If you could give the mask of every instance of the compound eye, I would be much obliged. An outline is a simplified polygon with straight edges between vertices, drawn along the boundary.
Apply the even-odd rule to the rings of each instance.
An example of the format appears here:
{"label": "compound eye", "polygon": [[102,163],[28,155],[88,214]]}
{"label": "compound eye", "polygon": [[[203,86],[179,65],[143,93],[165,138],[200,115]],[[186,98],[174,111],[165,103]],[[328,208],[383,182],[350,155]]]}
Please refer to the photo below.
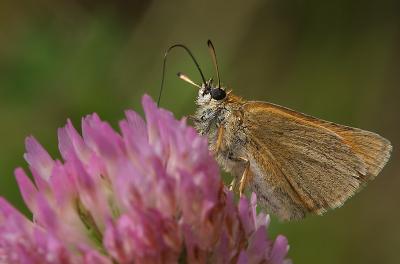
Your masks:
{"label": "compound eye", "polygon": [[211,90],[211,95],[212,99],[217,100],[221,100],[225,98],[226,97],[226,93],[223,89],[219,88],[215,88]]}

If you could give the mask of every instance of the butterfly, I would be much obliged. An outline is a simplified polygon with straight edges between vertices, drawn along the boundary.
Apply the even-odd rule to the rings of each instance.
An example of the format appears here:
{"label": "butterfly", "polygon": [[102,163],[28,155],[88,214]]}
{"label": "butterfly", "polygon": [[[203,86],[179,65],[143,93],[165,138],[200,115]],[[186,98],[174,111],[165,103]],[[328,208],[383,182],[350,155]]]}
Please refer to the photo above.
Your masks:
{"label": "butterfly", "polygon": [[[301,219],[310,214],[320,215],[331,209],[341,206],[344,202],[377,176],[389,159],[392,147],[388,140],[375,133],[360,129],[342,125],[320,119],[271,103],[259,101],[247,101],[221,86],[215,48],[209,39],[208,44],[217,74],[217,84],[212,79],[206,80],[198,64],[190,50],[182,44],[173,45],[167,51],[165,57],[171,49],[178,47],[185,49],[193,59],[202,77],[202,85],[197,84],[182,73],[178,73],[178,77],[198,88],[197,109],[192,118],[197,131],[208,138],[209,146],[220,166],[234,177],[229,187],[242,196],[246,189],[257,194],[258,202],[264,210],[283,220]],[[166,60],[164,60],[163,77],[165,73]],[[162,81],[160,95],[163,85]]]}

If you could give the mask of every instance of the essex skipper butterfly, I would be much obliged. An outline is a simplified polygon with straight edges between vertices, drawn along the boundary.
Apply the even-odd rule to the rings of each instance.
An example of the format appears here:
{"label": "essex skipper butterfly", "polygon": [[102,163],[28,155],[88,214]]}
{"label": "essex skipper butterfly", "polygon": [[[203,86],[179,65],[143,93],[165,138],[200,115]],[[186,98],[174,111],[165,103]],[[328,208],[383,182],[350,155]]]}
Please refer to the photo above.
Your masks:
{"label": "essex skipper butterfly", "polygon": [[193,55],[187,47],[181,44],[171,46],[165,54],[160,94],[161,95],[164,79],[167,53],[172,49],[179,47],[187,51],[195,63],[202,79],[202,84],[198,85],[182,73],[178,73],[179,78],[199,88],[196,102],[198,107],[193,117],[195,127],[200,134],[207,136],[210,148],[219,164],[234,177],[230,188],[242,195],[246,189],[256,192],[259,202],[264,209],[284,220],[300,219],[311,213],[321,215],[329,209],[339,207],[349,198],[377,176],[389,159],[392,147],[389,141],[375,133],[322,120],[272,103],[257,101],[248,101],[226,90],[221,85],[215,49],[210,39],[208,44],[217,74],[217,84],[211,79],[207,81]]}

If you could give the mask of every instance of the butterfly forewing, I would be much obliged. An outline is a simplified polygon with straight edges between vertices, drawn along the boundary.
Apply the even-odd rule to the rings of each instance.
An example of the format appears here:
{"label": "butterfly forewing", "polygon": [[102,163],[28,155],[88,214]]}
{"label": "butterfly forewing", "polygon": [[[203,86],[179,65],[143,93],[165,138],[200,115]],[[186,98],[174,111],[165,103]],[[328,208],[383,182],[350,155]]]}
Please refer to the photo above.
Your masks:
{"label": "butterfly forewing", "polygon": [[330,208],[334,208],[339,206],[369,180],[375,177],[383,167],[390,155],[391,146],[387,140],[374,133],[355,128],[343,126],[311,117],[277,105],[263,102],[248,102],[243,106],[244,124],[249,141],[246,146],[251,166],[252,178],[250,182],[250,187],[259,194],[262,203],[266,209],[284,219],[291,219],[302,218],[308,213],[321,214]]}

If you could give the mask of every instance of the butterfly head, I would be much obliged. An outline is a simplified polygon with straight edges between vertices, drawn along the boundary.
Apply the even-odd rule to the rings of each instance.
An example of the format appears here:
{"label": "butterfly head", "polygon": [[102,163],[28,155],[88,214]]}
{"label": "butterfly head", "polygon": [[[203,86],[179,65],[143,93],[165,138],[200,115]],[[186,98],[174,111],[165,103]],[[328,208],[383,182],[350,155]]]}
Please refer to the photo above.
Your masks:
{"label": "butterfly head", "polygon": [[212,79],[210,79],[210,80],[203,84],[199,90],[198,97],[198,99],[206,102],[212,101],[210,100],[217,101],[223,101],[226,97],[227,93],[226,95],[225,89],[215,86]]}
{"label": "butterfly head", "polygon": [[217,86],[216,87],[213,83],[213,79],[212,78],[202,84],[201,86],[195,83],[182,73],[178,73],[178,77],[183,80],[199,88],[198,96],[197,100],[199,104],[207,104],[211,102],[222,102],[227,96],[227,94],[224,88]]}

